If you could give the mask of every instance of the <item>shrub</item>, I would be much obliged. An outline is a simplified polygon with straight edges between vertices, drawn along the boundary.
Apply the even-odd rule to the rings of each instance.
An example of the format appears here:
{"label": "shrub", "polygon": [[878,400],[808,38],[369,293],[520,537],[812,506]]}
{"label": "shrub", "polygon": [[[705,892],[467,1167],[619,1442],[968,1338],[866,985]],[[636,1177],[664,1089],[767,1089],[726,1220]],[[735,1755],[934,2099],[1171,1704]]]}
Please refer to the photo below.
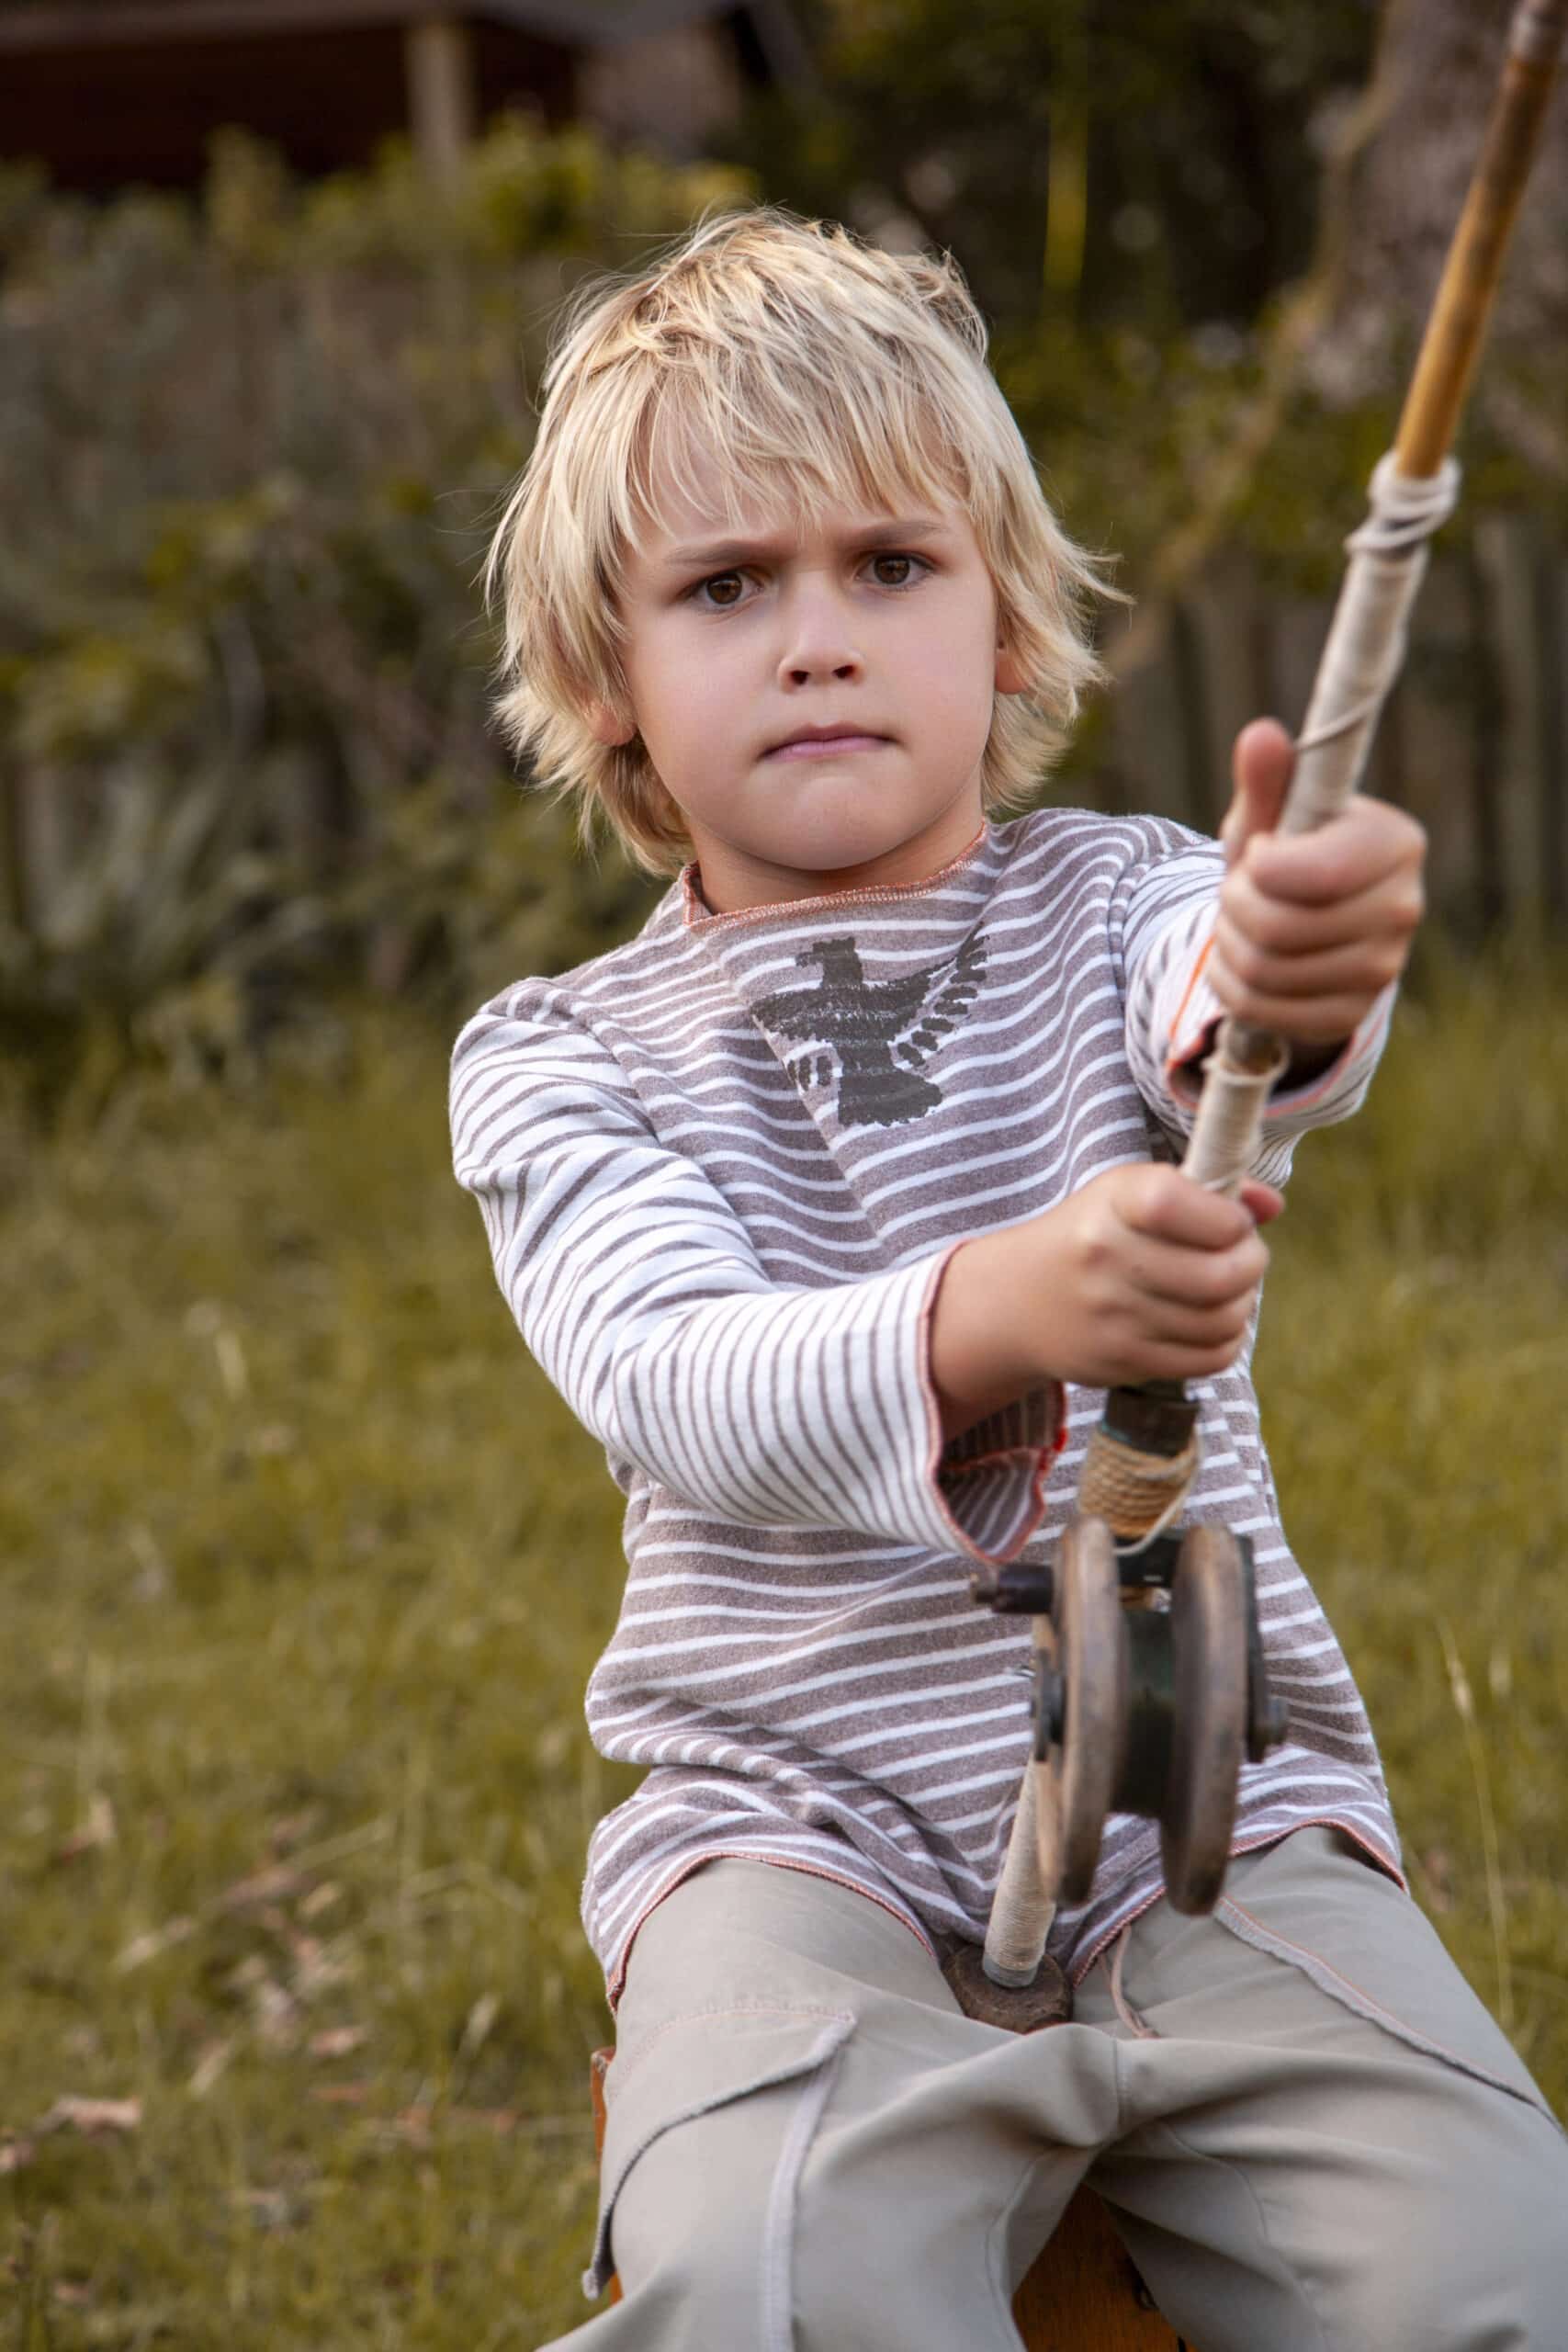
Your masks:
{"label": "shrub", "polygon": [[554,307],[584,273],[629,263],[709,206],[746,195],[744,175],[715,167],[673,168],[513,117],[479,141],[450,195],[434,193],[399,142],[368,172],[301,187],[249,137],[222,133],[198,203],[134,192],[102,209],[50,195],[24,173],[0,179],[0,360],[12,389],[7,469],[0,493],[0,718],[13,750],[6,769],[6,900],[0,911],[0,1018],[57,1055],[96,1030],[127,1048],[227,1058],[298,995],[358,978],[472,993],[522,944],[534,964],[569,960],[633,919],[647,894],[618,861],[583,869],[563,828],[521,797],[486,721],[491,639],[474,583],[487,531],[532,436],[529,394]]}

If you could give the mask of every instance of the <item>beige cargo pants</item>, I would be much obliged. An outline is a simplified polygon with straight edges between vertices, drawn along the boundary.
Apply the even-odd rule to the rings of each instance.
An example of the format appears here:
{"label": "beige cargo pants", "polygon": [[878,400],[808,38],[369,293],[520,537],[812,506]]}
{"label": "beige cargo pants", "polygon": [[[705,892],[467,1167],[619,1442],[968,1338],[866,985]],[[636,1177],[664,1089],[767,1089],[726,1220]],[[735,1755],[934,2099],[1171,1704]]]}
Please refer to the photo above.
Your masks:
{"label": "beige cargo pants", "polygon": [[736,1860],[707,1865],[651,1914],[634,1947],[609,2084],[600,2231],[590,2292],[618,2268],[626,2298],[560,2341],[582,2352],[1017,2352],[1012,2291],[1086,2175],[1109,2203],[1134,2258],[1170,2322],[1205,2352],[1557,2352],[1568,2346],[1568,2146],[1530,2078],[1412,1901],[1331,1830],[1307,1830],[1235,1863],[1215,1916],[1184,1919],[1161,1902],[1125,1931],[1116,1969],[1099,1962],[1078,1991],[1074,2020],[1023,2040],[959,2013],[935,1964],[901,1924],[857,1892],[795,1871]]}

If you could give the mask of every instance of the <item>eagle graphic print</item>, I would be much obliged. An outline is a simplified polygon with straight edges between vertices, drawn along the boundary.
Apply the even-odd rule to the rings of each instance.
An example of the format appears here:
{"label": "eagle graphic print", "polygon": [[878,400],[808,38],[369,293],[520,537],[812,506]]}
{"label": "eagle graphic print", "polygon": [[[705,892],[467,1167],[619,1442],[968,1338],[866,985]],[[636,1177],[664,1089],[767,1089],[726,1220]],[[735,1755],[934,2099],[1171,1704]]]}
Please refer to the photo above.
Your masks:
{"label": "eagle graphic print", "polygon": [[751,1011],[761,1025],[806,1048],[786,1057],[794,1083],[805,1091],[838,1087],[836,1114],[841,1127],[901,1125],[919,1118],[943,1100],[939,1087],[924,1071],[942,1041],[961,1021],[979,991],[985,973],[986,945],[976,927],[951,958],[886,982],[867,978],[852,935],[835,935],[804,948],[795,959],[799,967],[818,967],[820,976],[813,985],[780,989],[756,1002]]}

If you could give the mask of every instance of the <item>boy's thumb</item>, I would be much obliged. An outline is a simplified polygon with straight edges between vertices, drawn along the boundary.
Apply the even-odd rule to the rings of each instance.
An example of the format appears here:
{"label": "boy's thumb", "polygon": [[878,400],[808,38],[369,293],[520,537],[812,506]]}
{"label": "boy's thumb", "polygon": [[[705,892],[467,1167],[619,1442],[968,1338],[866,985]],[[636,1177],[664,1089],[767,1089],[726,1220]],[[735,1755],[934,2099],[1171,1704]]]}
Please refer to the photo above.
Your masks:
{"label": "boy's thumb", "polygon": [[1265,718],[1252,721],[1238,733],[1233,754],[1233,799],[1219,833],[1229,865],[1235,865],[1252,836],[1273,831],[1278,822],[1294,764],[1294,748],[1287,730],[1276,720]]}

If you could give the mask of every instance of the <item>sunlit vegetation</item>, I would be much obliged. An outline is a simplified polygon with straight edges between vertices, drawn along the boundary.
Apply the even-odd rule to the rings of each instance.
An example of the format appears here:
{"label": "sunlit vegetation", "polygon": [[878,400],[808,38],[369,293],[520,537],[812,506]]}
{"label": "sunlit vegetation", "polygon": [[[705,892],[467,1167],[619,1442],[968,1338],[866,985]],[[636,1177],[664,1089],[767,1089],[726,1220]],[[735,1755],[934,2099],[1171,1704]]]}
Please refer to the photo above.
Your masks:
{"label": "sunlit vegetation", "polygon": [[[8,1635],[0,1657],[1,1866],[8,1994],[0,2014],[0,2245],[17,2346],[139,2346],[525,2347],[573,2322],[594,2193],[585,2061],[608,2024],[575,1910],[587,1830],[626,1785],[586,1744],[581,1690],[616,1608],[618,1498],[593,1449],[532,1366],[491,1283],[479,1221],[448,1176],[440,1033],[368,1015],[320,1034],[314,1054],[226,1093],[155,1075],[70,1101],[46,1135],[6,1121],[0,1364]],[[1371,1109],[1346,1130],[1309,1139],[1276,1244],[1259,1372],[1288,1523],[1345,1640],[1380,1728],[1417,1893],[1560,2106],[1568,2101],[1568,1791],[1560,1764],[1568,1682],[1568,1475],[1560,1436],[1568,1325],[1561,1172],[1568,1148],[1568,984],[1539,966],[1438,974],[1406,1007]]]}

